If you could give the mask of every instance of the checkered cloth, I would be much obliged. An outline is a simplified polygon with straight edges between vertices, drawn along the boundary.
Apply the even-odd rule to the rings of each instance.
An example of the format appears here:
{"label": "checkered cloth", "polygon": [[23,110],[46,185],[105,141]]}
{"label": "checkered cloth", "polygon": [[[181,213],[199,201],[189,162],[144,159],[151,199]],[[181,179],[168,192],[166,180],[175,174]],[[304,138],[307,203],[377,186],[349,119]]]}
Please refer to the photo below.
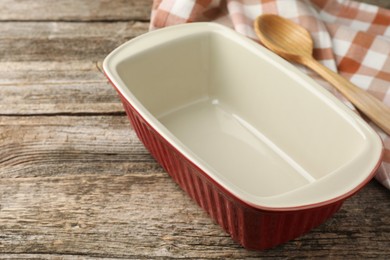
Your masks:
{"label": "checkered cloth", "polygon": [[[390,10],[348,0],[154,0],[151,16],[151,30],[175,24],[202,21],[211,21],[225,25],[248,37],[258,41],[253,28],[253,22],[256,17],[265,13],[274,13],[299,23],[310,31],[314,41],[314,57],[329,68],[339,73],[344,77],[390,106]],[[369,122],[374,129],[380,134],[385,146],[385,153],[384,160],[376,175],[376,179],[390,190],[390,137]],[[301,69],[315,79],[354,110],[352,105],[347,101],[327,83],[312,72],[297,65]]]}

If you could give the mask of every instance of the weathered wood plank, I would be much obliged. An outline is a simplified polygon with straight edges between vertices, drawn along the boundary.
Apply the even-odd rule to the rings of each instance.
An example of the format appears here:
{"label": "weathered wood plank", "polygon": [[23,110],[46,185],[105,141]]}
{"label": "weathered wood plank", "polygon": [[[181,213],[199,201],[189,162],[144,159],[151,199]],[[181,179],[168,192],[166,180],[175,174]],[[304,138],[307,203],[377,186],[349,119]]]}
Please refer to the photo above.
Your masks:
{"label": "weathered wood plank", "polygon": [[[106,78],[97,66],[109,52],[128,39],[143,33],[147,30],[147,23],[94,23],[89,26],[83,23],[7,23],[5,27],[0,25],[0,43],[9,40],[5,48],[11,51],[0,53],[0,101],[0,114],[9,114],[76,113],[114,113],[124,111],[115,92],[107,82]],[[30,48],[13,48],[21,41],[27,45],[31,44]],[[53,39],[57,39],[58,44],[52,43]],[[72,44],[76,37],[78,44]],[[35,30],[36,34],[31,34],[31,30]],[[110,37],[115,40],[103,40]],[[13,61],[5,61],[9,59]]]}
{"label": "weathered wood plank", "polygon": [[[5,27],[0,25],[0,44],[8,39],[8,46],[3,48],[11,50],[0,54],[0,82],[0,114],[26,114],[59,113],[108,113],[124,111],[116,94],[109,84],[97,65],[110,51],[128,39],[147,31],[147,23],[95,23],[90,26],[83,23],[7,23]],[[30,48],[14,48],[20,41],[31,44]],[[111,35],[115,40],[103,41]],[[52,43],[53,39],[57,39],[58,44]],[[78,44],[72,44],[76,37]],[[23,61],[15,62],[15,60],[30,60],[27,62]],[[50,59],[60,61],[51,63]],[[31,34],[31,30],[35,30],[36,34]],[[14,60],[10,62],[4,61],[9,59]]]}
{"label": "weathered wood plank", "polygon": [[7,177],[37,176],[57,174],[82,174],[101,173],[116,174],[120,172],[138,170],[144,167],[146,171],[157,168],[155,162],[139,141],[125,116],[74,116],[12,117],[0,116],[0,178]]}
{"label": "weathered wood plank", "polygon": [[88,38],[115,38],[120,37],[126,39],[132,38],[146,32],[150,23],[146,22],[139,22],[135,21],[123,22],[98,22],[94,23],[76,22],[58,22],[54,21],[52,22],[0,22],[0,39],[11,39],[15,40],[22,39],[26,40],[29,39],[44,39],[48,40],[61,39],[74,39],[85,40]]}
{"label": "weathered wood plank", "polygon": [[0,252],[10,254],[23,253],[81,255],[100,257],[152,258],[158,257],[230,258],[255,257],[259,256],[302,257],[309,255],[313,257],[344,257],[347,251],[349,257],[385,257],[390,255],[390,203],[388,191],[375,182],[371,183],[359,194],[346,202],[343,208],[329,221],[305,236],[277,248],[260,253],[245,250],[235,243],[193,202],[178,187],[156,163],[138,140],[124,116],[101,116],[11,117],[1,116],[0,124]]}
{"label": "weathered wood plank", "polygon": [[[236,259],[265,257],[365,258],[369,257],[385,259],[390,258],[390,203],[388,191],[373,181],[356,196],[346,202],[342,209],[329,221],[303,237],[276,248],[262,252],[246,251],[235,243],[198,207],[181,191],[149,155],[130,128],[116,95],[96,66],[111,50],[124,41],[147,31],[148,23],[118,22],[114,21],[148,20],[151,1],[68,0],[52,2],[48,0],[0,0],[0,19],[9,21],[0,23],[0,49],[8,51],[0,53],[0,113],[29,116],[0,116],[0,259],[94,259],[98,257],[127,258],[155,258]],[[369,0],[389,6],[388,0]],[[60,113],[74,114],[70,116],[55,115]],[[81,23],[76,21],[95,21],[92,23]],[[32,20],[49,22],[26,22]],[[33,116],[41,113],[48,116]],[[72,21],[67,23],[51,21]]]}
{"label": "weathered wood plank", "polygon": [[124,115],[124,109],[115,90],[106,82],[83,82],[73,83],[62,82],[64,83],[34,84],[22,85],[0,86],[0,115],[37,115],[80,114],[119,114]]}
{"label": "weathered wood plank", "polygon": [[[134,173],[116,174],[67,176],[0,179],[0,188],[2,201],[0,215],[0,225],[1,237],[0,250],[4,253],[56,253],[74,255],[83,255],[99,257],[124,257],[131,258],[178,257],[210,259],[214,258],[269,257],[275,256],[282,257],[346,257],[346,251],[349,258],[376,257],[385,258],[390,255],[389,238],[389,228],[385,226],[389,222],[387,191],[378,191],[377,183],[371,183],[362,194],[346,203],[345,207],[328,222],[304,236],[279,247],[263,252],[246,251],[235,243],[203,212],[162,172]],[[375,198],[375,205],[367,203]],[[382,212],[381,218],[377,218],[378,211]]]}
{"label": "weathered wood plank", "polygon": [[0,62],[0,115],[22,115],[47,114],[51,115],[56,114],[79,114],[124,113],[122,105],[116,92],[109,83],[96,62],[86,61],[74,61],[70,62]]}
{"label": "weathered wood plank", "polygon": [[76,61],[57,62],[53,61],[31,62],[0,62],[0,92],[2,87],[11,86],[27,86],[30,84],[43,84],[78,83],[99,83],[108,82],[102,71],[100,62],[96,62],[88,60],[74,60]]}
{"label": "weathered wood plank", "polygon": [[0,115],[25,115],[44,114],[48,115],[63,114],[101,114],[114,113],[125,114],[122,105],[116,92],[109,83],[96,62],[86,61],[73,61],[71,62],[0,62]]}
{"label": "weathered wood plank", "polygon": [[[43,259],[64,260],[81,260],[96,259],[96,257],[92,257],[84,255],[80,255],[60,254],[38,254],[40,253],[34,254],[21,254],[17,253],[13,254],[7,254],[2,254],[0,255],[0,259],[37,259],[41,260]],[[98,258],[107,260],[112,259],[124,259],[122,258],[109,258],[103,257],[105,258]]]}
{"label": "weathered wood plank", "polygon": [[121,44],[134,37],[146,32],[148,28],[148,23],[139,22],[91,23],[67,23],[61,22],[39,23],[34,22],[18,23],[11,22],[9,23],[0,23],[0,49],[7,50],[0,52],[0,61],[6,62],[13,61],[68,61],[86,60],[95,61],[101,60],[113,50]]}
{"label": "weathered wood plank", "polygon": [[149,19],[152,0],[59,0],[55,1],[49,0],[2,0],[0,3],[0,21],[6,21],[10,20],[21,21],[27,21],[31,20],[42,21],[52,20],[63,21],[84,21],[137,20],[147,20]]}

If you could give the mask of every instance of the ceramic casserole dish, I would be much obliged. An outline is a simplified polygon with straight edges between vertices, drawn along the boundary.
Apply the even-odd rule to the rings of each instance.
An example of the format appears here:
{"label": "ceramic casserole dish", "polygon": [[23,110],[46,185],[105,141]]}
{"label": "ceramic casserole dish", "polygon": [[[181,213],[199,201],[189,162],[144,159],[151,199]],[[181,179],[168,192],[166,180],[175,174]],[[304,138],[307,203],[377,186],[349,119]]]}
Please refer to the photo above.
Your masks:
{"label": "ceramic casserole dish", "polygon": [[380,163],[383,151],[382,142],[376,133],[358,116],[310,78],[281,58],[254,42],[223,26],[211,23],[194,23],[169,27],[145,34],[122,45],[108,55],[103,64],[105,73],[119,94],[127,114],[139,138],[154,157],[177,183],[220,225],[239,243],[248,249],[266,249],[297,237],[322,223],[336,212],[345,200],[364,186],[373,176]]}

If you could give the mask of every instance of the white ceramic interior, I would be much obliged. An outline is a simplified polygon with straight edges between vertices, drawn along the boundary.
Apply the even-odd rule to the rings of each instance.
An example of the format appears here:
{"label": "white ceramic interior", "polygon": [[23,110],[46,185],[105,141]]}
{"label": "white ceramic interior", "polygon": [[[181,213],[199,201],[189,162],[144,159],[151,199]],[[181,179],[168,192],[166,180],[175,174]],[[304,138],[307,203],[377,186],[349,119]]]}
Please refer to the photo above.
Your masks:
{"label": "white ceramic interior", "polygon": [[146,34],[121,46],[107,57],[104,63],[104,71],[121,93],[150,124],[166,139],[217,182],[240,199],[255,206],[277,208],[296,207],[324,202],[348,194],[370,178],[381,157],[382,144],[377,134],[362,120],[311,79],[300,72],[290,64],[253,41],[249,40],[222,26],[209,23],[199,23],[175,26]]}

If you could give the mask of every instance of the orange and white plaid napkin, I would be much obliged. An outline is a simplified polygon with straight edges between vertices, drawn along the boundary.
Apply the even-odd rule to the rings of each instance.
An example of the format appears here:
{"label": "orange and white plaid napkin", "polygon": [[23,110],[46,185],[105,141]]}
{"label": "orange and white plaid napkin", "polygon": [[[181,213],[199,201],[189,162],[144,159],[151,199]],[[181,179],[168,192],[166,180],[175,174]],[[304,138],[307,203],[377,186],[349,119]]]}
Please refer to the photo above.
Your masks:
{"label": "orange and white plaid napkin", "polygon": [[[390,10],[349,0],[154,0],[151,16],[151,30],[176,24],[203,21],[211,21],[225,25],[248,37],[258,41],[253,28],[253,22],[256,17],[265,13],[274,13],[289,19],[304,26],[310,31],[314,41],[314,57],[329,68],[339,73],[344,77],[390,106]],[[376,175],[376,179],[390,190],[390,137],[369,122],[372,127],[377,130],[385,145],[385,153],[384,160]],[[348,102],[327,83],[310,71],[298,66],[306,73],[313,77],[322,85],[353,109],[352,105]]]}

